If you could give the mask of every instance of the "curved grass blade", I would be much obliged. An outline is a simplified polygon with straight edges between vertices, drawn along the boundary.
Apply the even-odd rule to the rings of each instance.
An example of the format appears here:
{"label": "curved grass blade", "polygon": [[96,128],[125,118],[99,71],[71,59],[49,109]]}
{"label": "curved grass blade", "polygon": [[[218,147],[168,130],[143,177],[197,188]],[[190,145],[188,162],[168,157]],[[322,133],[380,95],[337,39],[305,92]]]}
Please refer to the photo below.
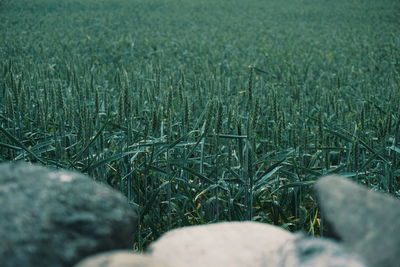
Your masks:
{"label": "curved grass blade", "polygon": [[41,159],[33,152],[29,149],[21,142],[15,137],[5,129],[4,128],[0,126],[0,132],[2,133],[12,141],[17,144],[31,156],[38,161],[43,164],[46,165],[46,162]]}

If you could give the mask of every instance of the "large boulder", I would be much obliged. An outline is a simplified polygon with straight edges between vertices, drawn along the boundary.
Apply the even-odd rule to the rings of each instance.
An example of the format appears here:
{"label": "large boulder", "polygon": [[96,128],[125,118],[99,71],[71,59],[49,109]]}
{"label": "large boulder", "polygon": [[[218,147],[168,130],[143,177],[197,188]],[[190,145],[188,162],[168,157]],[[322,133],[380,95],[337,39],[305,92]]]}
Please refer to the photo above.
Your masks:
{"label": "large boulder", "polygon": [[1,266],[50,266],[54,267],[63,266],[71,266],[84,257],[99,252],[115,249],[124,249],[132,246],[135,229],[136,214],[129,205],[125,197],[109,187],[95,182],[87,176],[74,172],[53,169],[25,163],[2,163],[0,167],[0,201],[1,205],[0,214],[0,258]]}
{"label": "large boulder", "polygon": [[168,266],[148,256],[144,255],[135,254],[131,251],[125,250],[127,251],[122,250],[120,251],[112,251],[91,256],[85,259],[78,263],[75,267],[168,267]]}
{"label": "large boulder", "polygon": [[254,222],[228,222],[205,225],[180,228],[171,231],[165,234],[158,240],[152,243],[150,250],[153,257],[170,265],[176,267],[214,267],[223,266],[236,267],[247,267],[278,266],[277,252],[280,246],[295,238],[293,234],[275,226]]}
{"label": "large boulder", "polygon": [[[340,244],[332,240],[321,238],[313,238],[305,236],[302,234],[296,234],[297,238],[295,240],[285,243],[279,250],[278,259],[279,257],[278,265],[274,266],[285,267],[366,267],[365,263],[357,256],[347,250]],[[269,267],[274,265],[265,265]]]}
{"label": "large boulder", "polygon": [[371,191],[364,187],[350,181],[345,178],[337,176],[330,176],[322,178],[316,183],[315,188],[319,201],[323,216],[330,230],[327,235],[328,237],[337,238],[343,242],[345,246],[359,255],[372,267],[376,266],[395,267],[399,266],[398,256],[400,255],[400,200],[394,198],[388,195]]}
{"label": "large boulder", "polygon": [[308,238],[301,234],[293,234],[275,226],[254,222],[229,222],[182,228],[170,231],[152,244],[150,248],[151,256],[172,266],[179,267],[216,267],[220,266],[239,267],[266,267],[270,266],[287,267],[326,267],[330,266],[355,267],[361,267],[365,265],[355,257],[347,252],[337,243],[325,239]]}

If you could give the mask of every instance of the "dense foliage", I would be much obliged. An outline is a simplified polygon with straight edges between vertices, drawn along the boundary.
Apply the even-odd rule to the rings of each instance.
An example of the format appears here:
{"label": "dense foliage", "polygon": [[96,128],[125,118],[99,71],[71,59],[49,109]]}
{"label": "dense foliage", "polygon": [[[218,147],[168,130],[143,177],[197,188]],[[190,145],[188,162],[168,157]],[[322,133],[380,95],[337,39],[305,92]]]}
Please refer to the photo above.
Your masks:
{"label": "dense foliage", "polygon": [[377,190],[399,196],[400,182],[400,2],[395,0],[284,0],[57,0],[17,0],[1,2],[0,12],[0,161],[24,160],[81,171],[122,191],[140,213],[140,227],[136,247],[140,250],[165,231],[179,226],[229,220],[256,220],[280,225],[291,230],[303,229],[311,234],[319,234],[321,229],[319,213],[311,187],[318,177],[332,173],[341,174]]}

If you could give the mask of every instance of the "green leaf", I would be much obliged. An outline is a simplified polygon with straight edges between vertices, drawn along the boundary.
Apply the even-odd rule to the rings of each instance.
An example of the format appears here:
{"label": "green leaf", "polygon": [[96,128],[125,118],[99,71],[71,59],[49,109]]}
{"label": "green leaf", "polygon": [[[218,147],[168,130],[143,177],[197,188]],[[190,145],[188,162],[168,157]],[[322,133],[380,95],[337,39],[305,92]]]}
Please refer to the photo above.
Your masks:
{"label": "green leaf", "polygon": [[316,182],[314,181],[298,181],[300,182],[295,182],[287,184],[281,186],[277,189],[272,192],[271,194],[273,194],[278,191],[284,189],[288,188],[301,187],[309,187],[309,186],[314,184]]}
{"label": "green leaf", "polygon": [[112,156],[108,158],[101,160],[83,169],[82,172],[89,172],[107,163],[124,158],[125,157],[133,154],[137,154],[136,155],[144,151],[141,150],[137,151],[136,149],[136,151],[132,151],[120,153]]}
{"label": "green leaf", "polygon": [[212,184],[213,183],[215,182],[213,181],[209,178],[190,168],[174,163],[172,164],[170,165],[172,165],[180,168],[197,177]]}
{"label": "green leaf", "polygon": [[397,147],[393,145],[394,146],[389,147],[389,149],[394,151],[398,153],[400,153],[400,148]]}
{"label": "green leaf", "polygon": [[84,148],[71,158],[75,159],[72,162],[73,165],[87,150],[101,134],[104,130],[105,128],[108,124],[108,122],[105,122],[102,127],[99,129],[97,133]]}
{"label": "green leaf", "polygon": [[274,175],[277,171],[283,167],[282,165],[276,167],[266,174],[256,182],[253,188],[255,190],[266,183],[272,175]]}
{"label": "green leaf", "polygon": [[4,128],[0,126],[0,132],[2,133],[12,141],[17,144],[31,156],[35,159],[41,163],[45,165],[46,163],[41,159],[33,152],[29,149],[21,142],[15,137],[5,129]]}

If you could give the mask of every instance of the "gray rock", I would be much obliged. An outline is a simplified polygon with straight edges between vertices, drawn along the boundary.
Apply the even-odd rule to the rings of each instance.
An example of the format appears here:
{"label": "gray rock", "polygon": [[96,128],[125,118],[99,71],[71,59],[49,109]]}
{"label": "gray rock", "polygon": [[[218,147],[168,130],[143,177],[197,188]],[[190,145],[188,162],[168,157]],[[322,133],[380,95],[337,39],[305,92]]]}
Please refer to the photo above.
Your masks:
{"label": "gray rock", "polygon": [[332,232],[327,235],[339,238],[349,249],[362,257],[369,266],[399,267],[398,255],[400,255],[400,200],[394,198],[380,193],[370,191],[366,187],[360,186],[342,177],[336,176],[330,176],[322,178],[316,183],[315,188],[323,215]]}
{"label": "gray rock", "polygon": [[362,260],[355,255],[347,251],[342,245],[331,240],[320,238],[313,238],[307,237],[301,234],[297,234],[297,238],[292,242],[288,242],[281,247],[279,251],[279,258],[280,260],[277,266],[282,267],[363,267],[367,266],[362,262]]}
{"label": "gray rock", "polygon": [[2,266],[71,266],[88,255],[108,250],[128,248],[132,246],[136,216],[124,196],[107,186],[102,185],[79,173],[52,169],[25,163],[2,163],[0,167],[0,201],[1,205],[0,214],[0,261]]}
{"label": "gray rock", "polygon": [[238,267],[336,267],[366,267],[356,256],[349,253],[339,244],[329,240],[313,238],[309,238],[301,234],[293,234],[278,227],[266,224],[251,222],[231,222],[229,223],[221,223],[199,226],[187,227],[174,230],[167,233],[151,245],[150,250],[151,256],[175,267],[217,267],[221,266]]}
{"label": "gray rock", "polygon": [[145,255],[135,254],[131,251],[125,250],[119,251],[112,251],[91,256],[85,259],[78,263],[75,267],[169,267],[161,262],[155,260],[149,256]]}
{"label": "gray rock", "polygon": [[152,244],[150,249],[152,257],[175,267],[219,267],[223,266],[236,267],[255,267],[278,266],[278,248],[289,241],[294,239],[295,235],[276,226],[254,222],[230,222],[180,228],[169,232],[164,235]]}

